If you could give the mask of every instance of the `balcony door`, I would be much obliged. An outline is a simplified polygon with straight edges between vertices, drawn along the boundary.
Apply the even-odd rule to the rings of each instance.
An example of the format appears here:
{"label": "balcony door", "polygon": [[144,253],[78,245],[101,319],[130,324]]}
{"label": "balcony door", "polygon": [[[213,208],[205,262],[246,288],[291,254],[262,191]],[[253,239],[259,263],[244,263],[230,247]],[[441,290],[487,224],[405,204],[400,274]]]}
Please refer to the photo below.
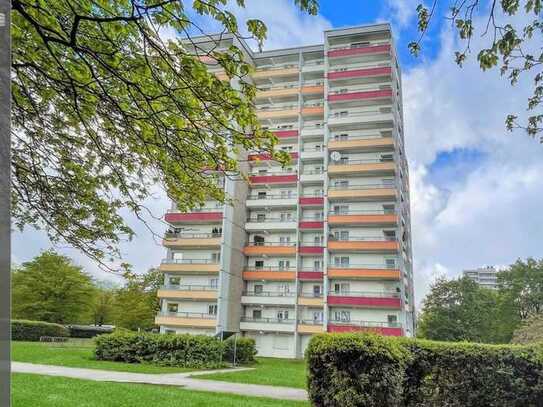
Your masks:
{"label": "balcony door", "polygon": [[265,241],[265,238],[262,236],[257,236],[259,235],[255,236],[254,235],[253,241],[255,246],[263,246]]}

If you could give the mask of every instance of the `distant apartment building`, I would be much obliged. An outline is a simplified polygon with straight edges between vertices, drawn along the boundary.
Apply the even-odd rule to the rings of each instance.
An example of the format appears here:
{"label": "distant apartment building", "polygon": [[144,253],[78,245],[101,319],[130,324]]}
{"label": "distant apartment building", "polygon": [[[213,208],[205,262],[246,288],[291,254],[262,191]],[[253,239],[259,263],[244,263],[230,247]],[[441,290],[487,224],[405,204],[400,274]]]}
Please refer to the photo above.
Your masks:
{"label": "distant apartment building", "polygon": [[[191,333],[228,336],[234,332],[255,339],[259,355],[279,357],[302,357],[311,335],[323,332],[375,331],[384,335],[409,336],[414,335],[414,304],[408,170],[404,145],[401,77],[389,24],[324,31],[323,44],[255,53],[233,36],[222,36],[219,46],[225,48],[234,43],[256,68],[250,79],[257,87],[256,108],[260,122],[280,139],[278,148],[290,153],[292,164],[284,168],[264,154],[242,153],[238,162],[250,181],[224,179],[225,192],[235,200],[232,206],[210,201],[200,210],[182,214],[173,207],[164,218],[172,227],[163,240],[168,252],[160,267],[165,277],[164,287],[158,291],[162,309],[155,319],[162,332]],[[208,37],[196,41],[204,48]],[[224,74],[216,69],[217,76],[225,78]]]}
{"label": "distant apartment building", "polygon": [[495,267],[491,266],[488,266],[470,270],[463,270],[463,276],[468,277],[474,281],[482,287],[493,289],[498,289],[498,280],[497,275],[498,271]]}

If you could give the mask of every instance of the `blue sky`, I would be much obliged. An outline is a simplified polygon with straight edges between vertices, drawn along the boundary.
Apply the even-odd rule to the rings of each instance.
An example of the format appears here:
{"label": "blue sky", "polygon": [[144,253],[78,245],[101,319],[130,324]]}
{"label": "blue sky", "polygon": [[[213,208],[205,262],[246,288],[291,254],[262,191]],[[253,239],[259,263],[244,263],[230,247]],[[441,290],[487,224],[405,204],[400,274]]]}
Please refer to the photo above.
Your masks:
{"label": "blue sky", "polygon": [[[265,48],[274,48],[321,43],[325,29],[387,21],[391,22],[402,70],[406,149],[409,163],[415,286],[416,299],[420,302],[437,276],[456,277],[463,269],[486,265],[507,265],[519,258],[534,257],[543,258],[543,217],[541,209],[543,198],[543,146],[521,132],[510,133],[505,130],[504,121],[506,115],[513,112],[523,114],[531,86],[529,80],[522,80],[513,89],[495,69],[483,73],[471,57],[461,70],[453,61],[454,51],[460,47],[444,18],[443,9],[438,10],[423,46],[423,53],[416,59],[408,53],[407,44],[417,37],[415,9],[420,0],[322,0],[318,17],[305,16],[296,9],[292,0],[246,0],[247,9],[229,8],[239,19],[260,18],[268,25],[269,36]],[[158,265],[165,251],[142,226],[127,215],[127,222],[135,229],[137,236],[133,242],[122,246],[123,260],[132,263],[137,272]],[[13,262],[20,263],[52,246],[43,233],[29,230],[13,236]],[[71,257],[99,279],[111,279],[86,258],[72,249],[62,246],[57,249]],[[164,198],[149,202],[148,206],[160,217],[170,205]],[[476,51],[486,45],[485,39],[476,33],[471,47]],[[487,22],[479,10],[473,18],[479,28]],[[511,23],[521,26],[529,18],[521,15]],[[213,25],[202,21],[204,27],[213,32]],[[440,2],[444,8],[447,2]]]}

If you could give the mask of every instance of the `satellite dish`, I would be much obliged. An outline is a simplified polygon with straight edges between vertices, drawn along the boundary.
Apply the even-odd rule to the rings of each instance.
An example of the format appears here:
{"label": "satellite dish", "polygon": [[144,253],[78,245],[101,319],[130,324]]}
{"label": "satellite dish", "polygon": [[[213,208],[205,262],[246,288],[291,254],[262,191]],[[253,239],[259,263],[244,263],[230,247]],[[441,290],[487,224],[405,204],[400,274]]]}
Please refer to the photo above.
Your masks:
{"label": "satellite dish", "polygon": [[341,154],[337,151],[335,151],[330,154],[330,158],[334,161],[339,161],[341,157]]}

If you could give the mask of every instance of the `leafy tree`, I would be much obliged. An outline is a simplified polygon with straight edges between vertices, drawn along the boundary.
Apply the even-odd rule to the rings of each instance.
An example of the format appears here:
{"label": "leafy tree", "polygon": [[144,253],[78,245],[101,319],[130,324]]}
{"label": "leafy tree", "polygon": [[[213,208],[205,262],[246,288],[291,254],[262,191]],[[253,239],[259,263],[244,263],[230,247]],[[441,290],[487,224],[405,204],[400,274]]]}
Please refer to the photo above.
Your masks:
{"label": "leafy tree", "polygon": [[[447,17],[463,44],[464,48],[455,52],[455,62],[461,67],[472,50],[471,45],[474,34],[480,35],[488,40],[488,44],[477,52],[477,60],[483,71],[499,65],[502,76],[506,75],[511,84],[516,84],[522,75],[533,75],[533,94],[528,100],[527,107],[530,114],[525,124],[519,123],[517,114],[509,114],[505,120],[507,129],[524,128],[530,136],[535,136],[543,132],[543,115],[540,110],[543,97],[543,51],[541,44],[543,29],[543,21],[542,17],[543,1],[539,0],[474,0],[459,1],[455,0],[441,2],[449,5]],[[432,0],[430,8],[421,3],[417,6],[419,38],[408,45],[411,52],[416,55],[420,52],[422,40],[428,31],[432,19],[438,12],[440,1]],[[485,27],[475,27],[474,22],[474,14],[481,8],[488,10]],[[514,21],[519,15],[529,21],[519,29],[516,28]]]}
{"label": "leafy tree", "polygon": [[512,340],[513,343],[522,344],[527,344],[539,342],[543,343],[543,314],[538,314],[530,317],[524,322],[522,326],[515,330]]}
{"label": "leafy tree", "polygon": [[106,288],[97,288],[94,300],[91,306],[92,307],[91,311],[93,324],[100,326],[113,322],[114,312],[115,298],[116,294],[115,290],[110,289]]}
{"label": "leafy tree", "polygon": [[418,336],[429,339],[448,341],[462,341],[493,342],[497,341],[495,330],[495,313],[499,294],[489,289],[480,287],[471,279],[465,277],[457,280],[440,279],[433,284],[429,293],[424,301],[417,332]]}
{"label": "leafy tree", "polygon": [[[181,211],[202,205],[205,199],[225,200],[222,189],[217,187],[217,175],[231,176],[238,174],[238,161],[229,153],[239,148],[268,152],[285,164],[289,155],[273,151],[278,139],[260,127],[253,106],[255,87],[243,79],[253,69],[243,58],[243,51],[234,45],[225,50],[220,48],[220,40],[226,32],[238,39],[242,37],[238,21],[227,9],[227,0],[195,0],[191,3],[177,0],[12,0],[12,145],[13,192],[12,209],[14,224],[20,228],[28,225],[45,229],[53,241],[63,240],[104,264],[104,259],[119,256],[117,245],[121,239],[129,239],[135,234],[119,214],[120,208],[127,208],[143,220],[148,210],[143,204],[159,182]],[[209,17],[221,26],[224,33],[211,39],[216,44],[209,49],[193,41],[194,33],[207,34],[196,24],[199,16]],[[250,37],[262,44],[267,34],[265,25],[260,20],[250,19],[244,22]],[[236,86],[218,79],[208,68],[208,63],[219,66],[229,78],[240,84]],[[317,0],[293,0],[302,10],[314,15],[317,11]],[[185,41],[166,40],[166,31],[185,37]],[[244,7],[244,0],[235,0],[237,6]]]}
{"label": "leafy tree", "polygon": [[29,262],[23,263],[21,267],[15,270],[12,275],[12,306],[14,318],[46,321],[63,324],[72,323],[80,323],[89,312],[95,291],[92,280],[79,266],[74,265],[69,258],[59,255],[52,251],[46,251]]}
{"label": "leafy tree", "polygon": [[117,291],[114,308],[115,320],[116,326],[132,330],[142,329],[146,330],[153,327],[155,317],[160,307],[157,295],[157,290],[163,283],[163,274],[157,269],[151,269],[145,275],[129,274],[126,275],[127,281],[125,286]]}

